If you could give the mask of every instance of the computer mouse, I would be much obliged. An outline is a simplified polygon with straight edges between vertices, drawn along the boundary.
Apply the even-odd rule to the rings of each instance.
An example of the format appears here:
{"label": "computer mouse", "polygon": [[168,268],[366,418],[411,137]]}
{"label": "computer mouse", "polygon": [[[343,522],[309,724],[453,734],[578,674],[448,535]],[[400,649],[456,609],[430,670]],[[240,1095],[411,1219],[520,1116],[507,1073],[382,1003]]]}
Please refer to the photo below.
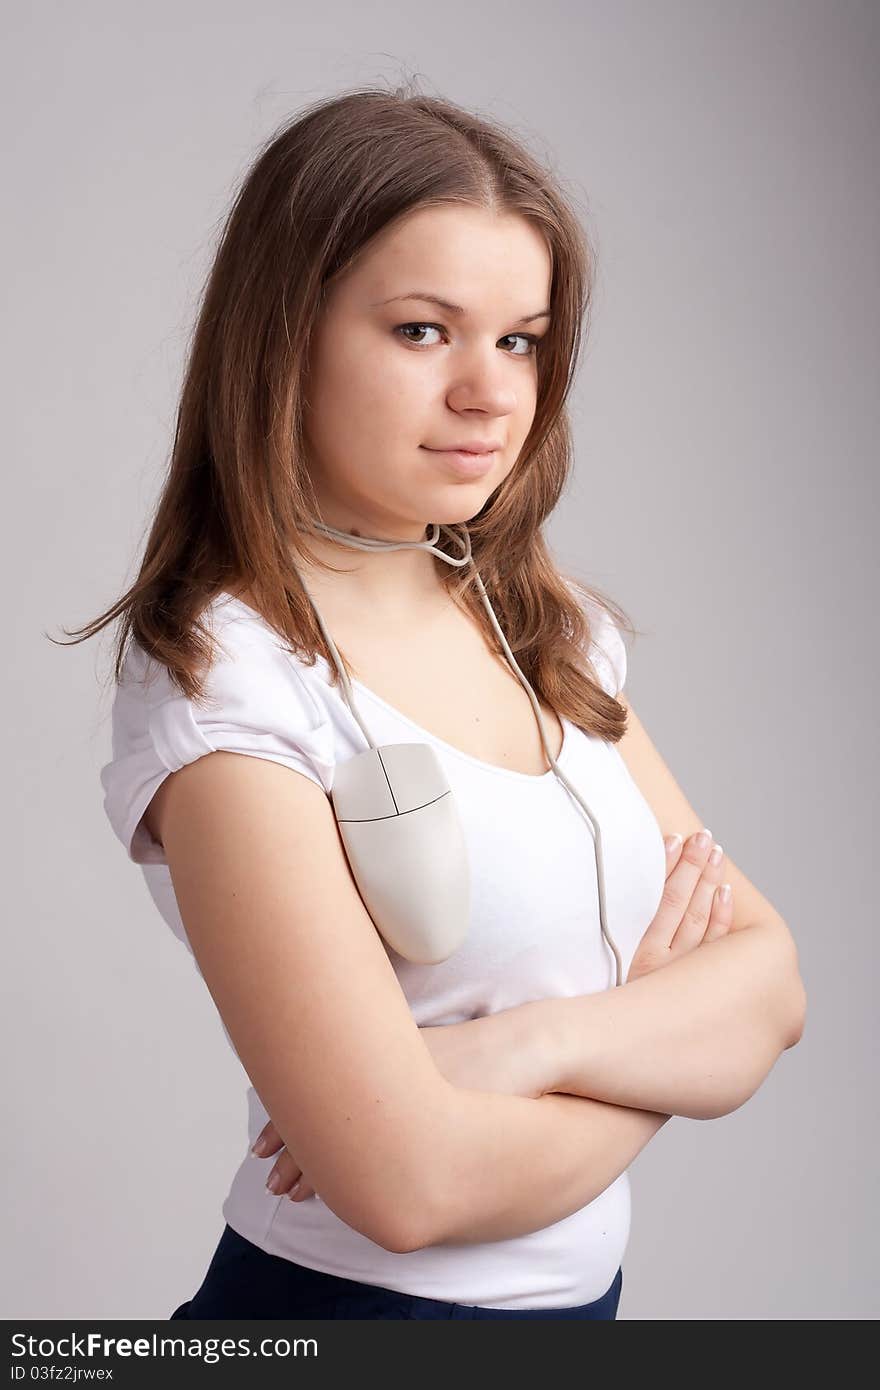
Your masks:
{"label": "computer mouse", "polygon": [[436,751],[427,743],[399,743],[372,747],[336,765],[330,797],[352,873],[363,901],[381,937],[396,953],[416,964],[434,964],[448,958],[463,943],[469,927],[470,879],[467,849],[454,798]]}

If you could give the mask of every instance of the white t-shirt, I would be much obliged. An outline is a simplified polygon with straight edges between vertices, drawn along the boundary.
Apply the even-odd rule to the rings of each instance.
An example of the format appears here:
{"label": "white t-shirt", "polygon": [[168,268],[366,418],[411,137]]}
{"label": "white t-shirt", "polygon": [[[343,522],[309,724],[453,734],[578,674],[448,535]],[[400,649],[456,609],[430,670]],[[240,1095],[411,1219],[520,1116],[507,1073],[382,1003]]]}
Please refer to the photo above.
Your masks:
{"label": "white t-shirt", "polygon": [[[434,747],[447,774],[463,827],[471,875],[471,915],[465,943],[446,962],[414,965],[383,942],[418,1026],[460,1022],[540,998],[581,995],[614,987],[615,961],[601,935],[591,826],[552,770],[537,776],[491,765],[440,740],[354,679],[355,700],[377,743],[428,742]],[[141,866],[149,891],[172,932],[190,949],[163,852],[141,817],[167,773],[217,749],[231,750],[289,765],[330,792],[335,764],[363,750],[366,741],[321,657],[312,668],[285,650],[279,637],[254,609],[225,593],[216,597],[204,614],[224,647],[209,674],[210,713],[181,696],[163,667],[132,644],[113,702],[111,759],[101,770],[106,815],[132,861]],[[626,1171],[589,1205],[538,1232],[490,1243],[434,1246],[403,1253],[389,1252],[340,1220],[318,1196],[296,1203],[265,1191],[269,1163],[248,1151],[269,1117],[254,1089],[248,1087],[248,1145],[221,1210],[231,1228],[266,1251],[320,1271],[422,1297],[506,1309],[567,1307],[591,1302],[607,1292],[622,1261],[630,1226],[630,1185]],[[557,761],[585,798],[602,829],[608,928],[620,952],[625,977],[636,948],[658,907],[665,881],[665,853],[660,828],[615,746],[563,718],[564,743]],[[626,649],[616,625],[597,608],[591,655],[605,690],[616,695],[626,679]]]}

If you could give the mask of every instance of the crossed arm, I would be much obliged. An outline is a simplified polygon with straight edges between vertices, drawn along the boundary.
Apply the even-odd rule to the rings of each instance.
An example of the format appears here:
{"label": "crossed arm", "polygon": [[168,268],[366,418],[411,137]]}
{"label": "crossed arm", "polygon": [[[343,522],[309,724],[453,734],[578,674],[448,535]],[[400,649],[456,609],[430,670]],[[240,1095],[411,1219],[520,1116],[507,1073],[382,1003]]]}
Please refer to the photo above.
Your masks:
{"label": "crossed arm", "polygon": [[[800,1039],[807,1005],[795,941],[780,913],[727,855],[720,876],[733,887],[733,928],[723,938],[703,944],[658,970],[602,993],[561,1000],[535,1001],[533,1021],[552,1065],[550,1091],[564,1091],[631,1107],[697,1118],[713,1118],[736,1109],[759,1088],[781,1053]],[[627,712],[627,727],[617,749],[664,835],[676,830],[686,837],[704,825],[624,693],[617,693]]]}
{"label": "crossed arm", "polygon": [[[546,1092],[563,1092],[638,1109],[702,1119],[719,1117],[737,1108],[757,1090],[783,1051],[800,1039],[806,1003],[792,937],[782,920],[769,919],[745,926],[621,987],[571,998],[540,1000],[520,1006],[527,1033],[544,1058]],[[504,1014],[492,1016],[505,1027]]]}
{"label": "crossed arm", "polygon": [[[589,1203],[620,1175],[672,1114],[703,1118],[727,1114],[755,1092],[784,1050],[800,1039],[806,1003],[793,939],[780,915],[729,860],[722,875],[734,888],[735,917],[730,932],[617,989],[566,999],[542,999],[464,1023],[420,1030],[452,1067],[440,1066],[448,1083],[437,1113],[436,1136],[442,1159],[432,1167],[432,1185],[419,1188],[419,1218],[395,1248],[415,1249],[423,1245],[500,1240],[546,1227]],[[630,707],[630,726],[620,748],[630,772],[651,807],[661,832],[678,829],[686,836],[703,824],[681,793]],[[281,1166],[301,1172],[294,1159]]]}
{"label": "crossed arm", "polygon": [[[796,953],[784,922],[746,925],[630,983],[593,995],[535,1001],[459,1025],[440,1026],[438,1033],[459,1030],[470,1074],[483,1075],[485,1090],[458,1090],[454,1118],[466,1141],[453,1143],[446,1155],[446,1179],[436,1219],[422,1245],[497,1240],[543,1228],[586,1204],[610,1186],[673,1114],[712,1119],[737,1108],[757,1089],[784,1050],[798,1040],[803,1018],[803,992],[795,961]],[[535,1099],[511,1101],[508,1095],[493,1094],[496,1075],[507,1081],[505,1057],[521,1055],[531,1085],[537,1057],[539,1082]],[[487,1138],[494,1114],[502,1133],[498,1141]]]}
{"label": "crossed arm", "polygon": [[[538,1000],[466,1024],[478,1046],[484,1037],[487,1078],[499,1060],[521,1048],[531,1084],[537,1060],[536,1099],[512,1112],[504,1097],[461,1091],[466,1106],[481,1105],[481,1124],[495,1112],[506,1125],[503,1147],[473,1144],[480,1125],[469,1126],[467,1109],[457,1115],[470,1141],[456,1150],[457,1163],[438,1206],[442,1214],[427,1242],[492,1240],[545,1227],[604,1191],[628,1166],[672,1115],[712,1119],[736,1109],[757,1090],[784,1050],[800,1040],[807,1003],[794,940],[781,915],[729,858],[724,859],[721,878],[733,886],[734,919],[730,931],[617,988],[572,998]],[[628,702],[627,731],[617,748],[664,834],[678,830],[685,838],[703,825]],[[542,1181],[524,1181],[524,1174],[540,1172]]]}

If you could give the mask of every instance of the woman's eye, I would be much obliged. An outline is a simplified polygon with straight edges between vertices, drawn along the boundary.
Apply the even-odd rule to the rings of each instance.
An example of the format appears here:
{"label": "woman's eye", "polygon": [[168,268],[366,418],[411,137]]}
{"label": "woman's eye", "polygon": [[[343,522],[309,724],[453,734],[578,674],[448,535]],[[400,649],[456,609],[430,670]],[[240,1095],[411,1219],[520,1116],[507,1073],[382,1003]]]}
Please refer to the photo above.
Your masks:
{"label": "woman's eye", "polygon": [[529,356],[536,352],[539,339],[533,335],[523,334],[506,335],[510,338],[518,338],[525,342],[527,346],[525,351],[512,354],[513,355]]}
{"label": "woman's eye", "polygon": [[[442,332],[436,325],[412,323],[408,324],[400,325],[395,331],[403,335],[408,330],[414,329],[420,331],[427,329]],[[422,346],[423,344],[414,342],[414,346]],[[413,339],[407,339],[407,341],[413,342]]]}
{"label": "woman's eye", "polygon": [[[498,341],[504,341],[508,339],[521,339],[526,345],[525,351],[511,352],[511,356],[530,356],[536,353],[539,339],[533,335],[525,334],[511,334]],[[398,326],[394,331],[404,337],[411,329],[419,333],[426,331],[435,331],[443,334],[443,329],[438,325],[418,323],[410,323]],[[418,347],[428,345],[421,341],[416,341],[412,338],[404,338],[409,342]]]}

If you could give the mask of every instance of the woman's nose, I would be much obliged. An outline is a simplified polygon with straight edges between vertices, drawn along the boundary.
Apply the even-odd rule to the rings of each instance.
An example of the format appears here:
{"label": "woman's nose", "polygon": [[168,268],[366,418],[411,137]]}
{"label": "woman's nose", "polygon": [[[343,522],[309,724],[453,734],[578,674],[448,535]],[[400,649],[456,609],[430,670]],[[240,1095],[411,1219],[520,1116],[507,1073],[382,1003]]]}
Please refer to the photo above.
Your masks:
{"label": "woman's nose", "polygon": [[453,384],[448,391],[449,404],[454,410],[478,409],[494,416],[501,416],[513,413],[517,405],[517,392],[509,379],[509,371],[505,372],[495,365],[477,361],[459,371]]}

